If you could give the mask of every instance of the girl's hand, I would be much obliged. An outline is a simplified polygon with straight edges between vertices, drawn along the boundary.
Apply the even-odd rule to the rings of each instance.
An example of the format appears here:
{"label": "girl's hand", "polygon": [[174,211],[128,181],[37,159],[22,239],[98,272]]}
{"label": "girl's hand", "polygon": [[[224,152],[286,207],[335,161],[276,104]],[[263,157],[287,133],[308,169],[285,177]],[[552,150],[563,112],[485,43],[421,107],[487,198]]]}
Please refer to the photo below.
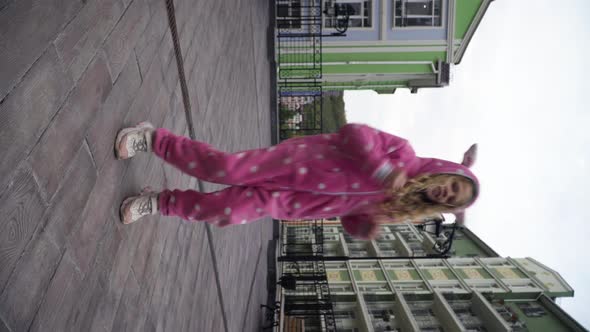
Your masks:
{"label": "girl's hand", "polygon": [[397,191],[404,187],[408,180],[407,174],[402,170],[400,171],[393,171],[386,180],[385,183],[387,187],[394,191]]}
{"label": "girl's hand", "polygon": [[381,215],[377,215],[372,218],[361,224],[359,228],[359,236],[365,239],[371,240],[376,238],[380,231],[380,224],[390,222],[390,218],[386,216]]}
{"label": "girl's hand", "polygon": [[379,232],[379,223],[378,223],[373,220],[368,220],[365,222],[359,224],[357,231],[359,232],[355,235],[362,239],[368,240],[375,239],[377,236]]}

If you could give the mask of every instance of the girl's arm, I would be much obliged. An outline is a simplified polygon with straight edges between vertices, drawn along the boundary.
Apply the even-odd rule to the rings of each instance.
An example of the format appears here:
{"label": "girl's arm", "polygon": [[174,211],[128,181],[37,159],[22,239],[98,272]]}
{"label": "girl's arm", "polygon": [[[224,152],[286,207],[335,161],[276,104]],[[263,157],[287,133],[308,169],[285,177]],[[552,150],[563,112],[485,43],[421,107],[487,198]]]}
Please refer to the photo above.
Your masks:
{"label": "girl's arm", "polygon": [[407,162],[415,157],[415,153],[409,144],[407,140],[378,130],[365,125],[355,124],[347,124],[340,129],[338,133],[338,140],[341,150],[360,162],[362,162],[370,173],[372,178],[382,185],[385,181],[399,165],[393,164],[392,158],[402,162]]}

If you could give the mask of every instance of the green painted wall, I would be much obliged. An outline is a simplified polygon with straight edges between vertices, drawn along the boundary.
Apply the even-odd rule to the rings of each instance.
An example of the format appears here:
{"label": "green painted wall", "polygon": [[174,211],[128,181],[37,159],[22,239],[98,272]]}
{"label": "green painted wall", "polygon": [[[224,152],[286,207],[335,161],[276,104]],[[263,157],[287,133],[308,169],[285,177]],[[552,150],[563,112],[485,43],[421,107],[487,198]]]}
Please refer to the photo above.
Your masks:
{"label": "green painted wall", "polygon": [[[322,63],[331,62],[362,61],[435,61],[438,59],[446,59],[446,52],[382,52],[380,53],[322,53]],[[280,63],[292,63],[307,62],[309,61],[308,57],[299,56],[295,56],[292,54],[284,54],[279,57]]]}
{"label": "green painted wall", "polygon": [[482,249],[477,246],[474,242],[467,238],[460,239],[455,239],[453,242],[453,248],[455,251],[455,257],[471,257],[475,256],[482,257],[490,257]]}
{"label": "green painted wall", "polygon": [[[430,47],[447,46],[446,41],[439,44],[419,45],[365,45],[339,45],[337,46],[333,45],[329,45],[323,44],[322,47],[323,49],[338,48],[374,48],[395,47]],[[289,47],[284,47],[287,48]],[[295,48],[297,47],[292,47]]]}
{"label": "green painted wall", "polygon": [[358,61],[434,61],[438,59],[446,59],[446,52],[399,52],[395,53],[387,52],[381,53],[323,53],[322,62]]}
{"label": "green painted wall", "polygon": [[408,82],[409,81],[367,81],[345,82],[334,82],[326,81],[321,83],[323,84],[321,85],[328,86],[351,86],[351,85],[360,87],[369,85],[372,86],[385,86],[383,87],[392,86],[398,86],[400,85],[407,86]]}
{"label": "green painted wall", "polygon": [[[372,278],[367,279],[363,278],[363,272],[372,272],[374,275],[376,281],[384,281],[386,280],[384,276],[382,271],[378,270],[372,270],[353,270],[353,273],[356,281],[374,281],[370,279]],[[372,274],[368,274],[371,275],[372,277]]]}
{"label": "green painted wall", "polygon": [[359,65],[323,65],[323,74],[353,74],[380,73],[384,74],[391,73],[431,73],[432,71],[431,65],[427,64],[398,64],[378,65],[363,64]]}
{"label": "green painted wall", "polygon": [[472,23],[475,16],[483,1],[484,0],[456,0],[456,8],[455,17],[456,21],[455,30],[455,38],[462,39],[465,35],[468,29]]}
{"label": "green painted wall", "polygon": [[[456,266],[455,270],[460,277],[464,279],[476,279],[474,280],[481,279],[493,279],[493,278],[487,271],[482,268],[471,268],[473,267],[465,268],[457,268]],[[477,277],[475,276],[471,277],[468,273],[472,273],[472,271],[477,273]]]}

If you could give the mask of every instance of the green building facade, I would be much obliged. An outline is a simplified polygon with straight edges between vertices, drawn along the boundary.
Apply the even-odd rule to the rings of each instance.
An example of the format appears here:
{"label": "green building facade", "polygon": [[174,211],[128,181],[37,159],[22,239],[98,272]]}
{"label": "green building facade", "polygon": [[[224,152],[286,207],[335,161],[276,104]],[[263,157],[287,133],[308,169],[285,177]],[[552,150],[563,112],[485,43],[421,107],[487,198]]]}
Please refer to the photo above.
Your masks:
{"label": "green building facade", "polygon": [[[325,270],[337,331],[351,332],[432,331],[587,331],[555,303],[556,297],[573,297],[574,291],[558,273],[532,258],[519,258],[501,257],[467,228],[462,227],[458,230],[449,258],[432,258],[434,238],[426,232],[420,232],[417,226],[411,223],[384,225],[378,239],[371,241],[356,240],[346,234],[337,221],[323,221],[323,255],[328,259],[321,261],[277,262],[282,275],[295,275],[303,271]],[[277,256],[286,256],[290,250],[290,244],[312,243],[318,240],[312,230],[307,232],[293,223],[283,222],[280,227],[280,235]],[[277,330],[288,331],[328,331],[322,320],[305,317],[290,317],[281,311],[282,318]],[[276,300],[285,303],[299,303],[313,299],[318,294],[317,285],[307,283],[290,289],[278,288]]]}
{"label": "green building facade", "polygon": [[[392,93],[398,88],[410,88],[414,92],[423,87],[441,87],[449,84],[450,76],[450,66],[459,64],[468,45],[492,0],[323,0],[321,4],[323,37],[321,43],[322,82],[324,91],[331,90],[345,90],[370,89],[382,93]],[[280,0],[277,6],[277,19],[278,25],[284,35],[291,31],[294,35],[307,33],[306,27],[295,24],[298,15],[306,15],[306,9],[321,5],[319,0]],[[279,69],[307,68],[309,58],[300,56],[301,47],[288,47],[276,52]],[[345,35],[334,35],[336,22],[334,18],[326,13],[335,5],[347,5],[352,12]],[[286,30],[284,22],[290,19],[291,25]]]}

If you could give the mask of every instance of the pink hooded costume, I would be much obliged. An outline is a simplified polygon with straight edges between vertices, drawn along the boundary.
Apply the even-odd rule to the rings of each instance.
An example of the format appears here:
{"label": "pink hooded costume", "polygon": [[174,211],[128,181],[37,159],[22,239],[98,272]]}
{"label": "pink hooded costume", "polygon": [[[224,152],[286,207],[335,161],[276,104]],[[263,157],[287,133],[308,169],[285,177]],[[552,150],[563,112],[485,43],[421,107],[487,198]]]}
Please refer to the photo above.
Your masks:
{"label": "pink hooded costume", "polygon": [[426,174],[459,174],[474,182],[477,196],[478,181],[466,166],[444,160],[417,157],[412,148],[406,140],[364,125],[347,124],[337,133],[292,138],[272,147],[247,151],[231,154],[219,151],[204,143],[174,135],[165,129],[158,129],[154,135],[153,146],[154,153],[186,173],[206,181],[232,186],[214,193],[203,193],[195,191],[165,190],[159,194],[159,208],[162,215],[177,216],[190,221],[200,220],[222,226],[252,222],[266,216],[287,220],[340,217],[344,228],[353,236],[362,236],[360,224],[372,222],[372,211],[388,198],[383,182],[393,170],[404,170],[410,178]]}

